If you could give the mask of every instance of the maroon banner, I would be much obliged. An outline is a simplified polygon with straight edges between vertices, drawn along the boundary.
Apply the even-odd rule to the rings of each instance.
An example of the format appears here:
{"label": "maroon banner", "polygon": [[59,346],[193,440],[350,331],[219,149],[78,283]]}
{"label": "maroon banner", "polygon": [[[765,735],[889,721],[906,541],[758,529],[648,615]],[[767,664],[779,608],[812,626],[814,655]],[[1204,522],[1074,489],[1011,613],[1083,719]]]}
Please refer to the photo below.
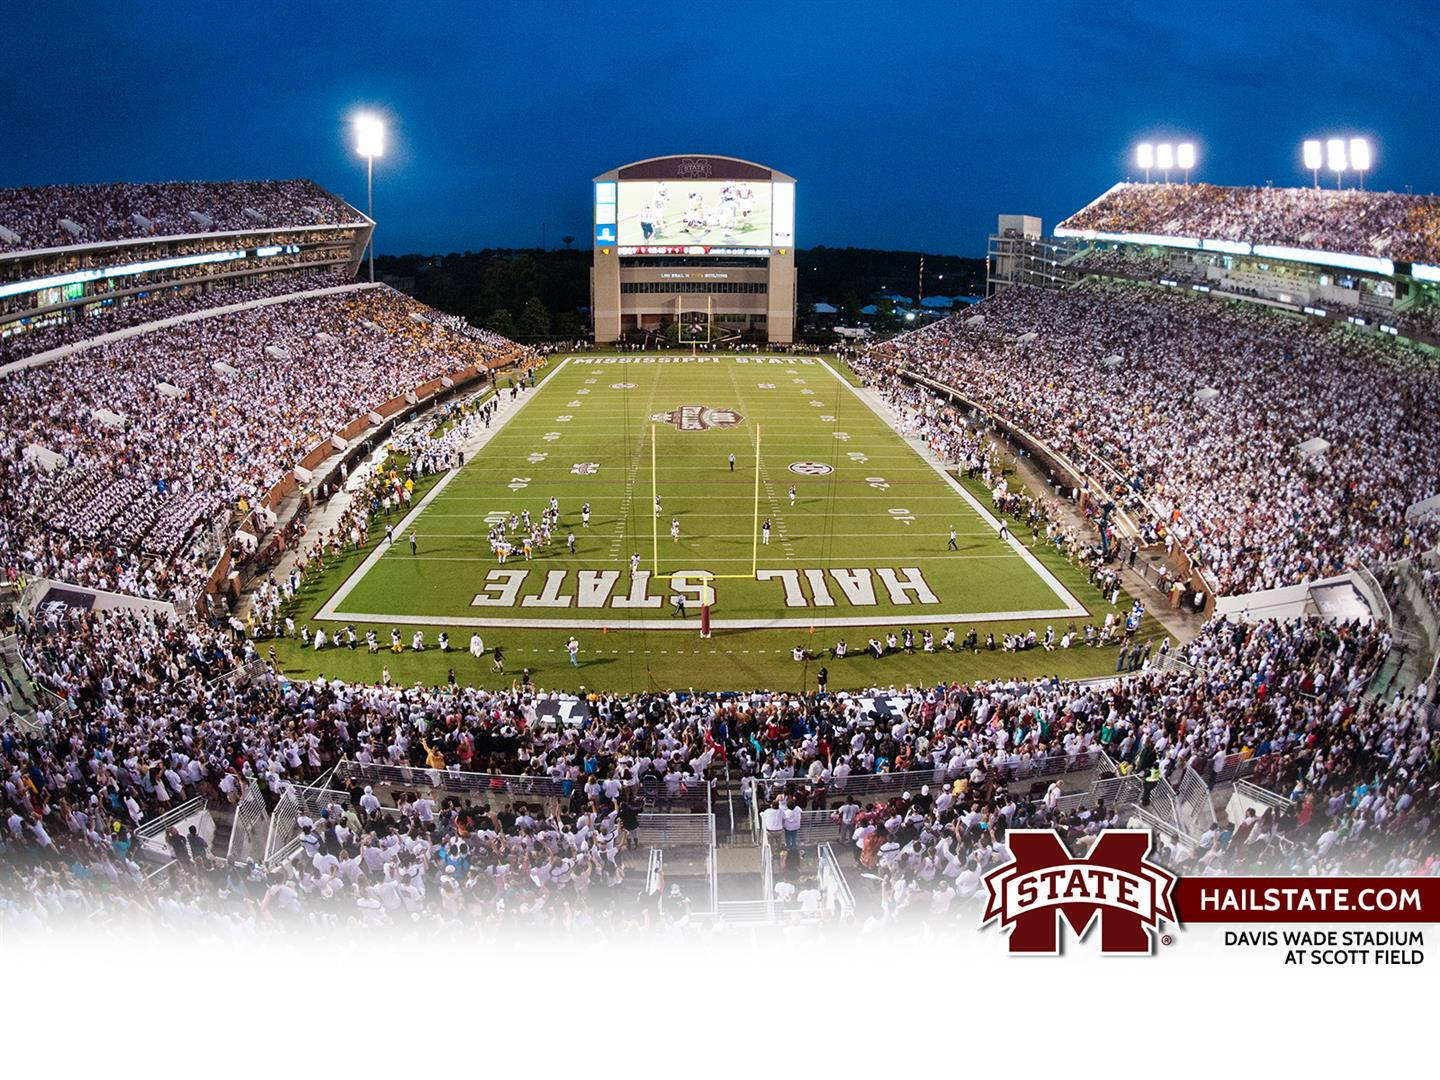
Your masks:
{"label": "maroon banner", "polygon": [[1174,907],[1181,924],[1219,923],[1440,923],[1440,877],[1182,877],[1173,887]]}

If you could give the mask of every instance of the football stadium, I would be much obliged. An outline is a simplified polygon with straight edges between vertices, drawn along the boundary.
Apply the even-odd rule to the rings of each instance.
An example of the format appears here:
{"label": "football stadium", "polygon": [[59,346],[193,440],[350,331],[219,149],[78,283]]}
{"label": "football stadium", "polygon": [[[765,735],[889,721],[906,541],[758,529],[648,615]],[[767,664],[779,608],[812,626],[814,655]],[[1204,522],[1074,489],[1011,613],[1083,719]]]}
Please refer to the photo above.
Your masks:
{"label": "football stadium", "polygon": [[0,673],[4,799],[0,837],[0,920],[45,932],[127,918],[232,933],[395,928],[689,936],[972,929],[990,917],[1012,830],[1051,830],[1077,853],[1110,831],[1140,830],[1164,875],[1435,876],[1440,869],[1434,820],[1440,795],[1440,196],[1413,193],[1393,171],[1376,190],[1371,136],[1324,132],[1301,139],[1287,184],[1255,174],[1214,184],[1193,137],[1138,136],[1118,176],[1075,197],[1048,231],[1031,206],[991,205],[984,294],[938,310],[917,302],[877,333],[821,334],[799,302],[809,193],[830,181],[656,138],[653,156],[605,174],[580,166],[558,182],[572,214],[595,225],[586,335],[512,334],[418,300],[375,266],[390,129],[367,115],[343,136],[381,186],[380,211],[302,177],[197,182],[178,150],[171,181],[62,183],[0,188]]}

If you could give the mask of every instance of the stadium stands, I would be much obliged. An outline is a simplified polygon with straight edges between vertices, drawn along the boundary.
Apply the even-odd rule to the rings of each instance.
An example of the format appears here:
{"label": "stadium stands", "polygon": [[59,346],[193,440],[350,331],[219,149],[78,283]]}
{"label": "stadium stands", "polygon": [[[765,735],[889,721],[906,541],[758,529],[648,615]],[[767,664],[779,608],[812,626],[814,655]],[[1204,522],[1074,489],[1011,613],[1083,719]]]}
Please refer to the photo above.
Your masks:
{"label": "stadium stands", "polygon": [[[387,402],[450,373],[499,365],[515,353],[495,338],[460,334],[427,319],[422,307],[383,287],[267,304],[166,327],[74,354],[63,362],[13,372],[5,378],[6,509],[0,543],[9,571],[167,598],[190,599],[205,568],[190,560],[187,542],[206,521],[255,507],[313,449]],[[34,445],[63,458],[66,467],[52,472],[24,452]],[[132,561],[140,555],[161,557],[153,574],[169,578],[170,590]],[[101,411],[124,418],[118,425],[98,421]]]}
{"label": "stadium stands", "polygon": [[271,181],[175,182],[143,184],[65,185],[0,190],[0,251],[26,251],[161,236],[176,236],[269,228],[361,223],[364,216],[311,181],[299,179]]}
{"label": "stadium stands", "polygon": [[[655,892],[664,859],[644,860],[641,813],[647,805],[707,809],[712,795],[753,800],[754,820],[828,841],[875,884],[868,912],[878,922],[975,925],[983,873],[1006,860],[1005,833],[1018,826],[1057,827],[1078,855],[1105,826],[1153,822],[1165,863],[1184,872],[1437,874],[1435,687],[1375,688],[1394,641],[1384,623],[1212,618],[1188,644],[1122,652],[1113,680],[995,679],[835,694],[647,692],[567,698],[530,687],[411,686],[286,677],[266,639],[310,632],[285,617],[305,574],[362,539],[403,477],[376,472],[287,577],[257,583],[249,621],[190,603],[213,570],[208,533],[226,536],[293,480],[296,466],[420,387],[529,356],[507,340],[378,288],[347,287],[323,245],[291,274],[216,282],[77,322],[27,328],[15,358],[78,342],[69,356],[5,374],[0,472],[0,571],[179,601],[178,612],[43,605],[14,613],[14,643],[42,703],[32,722],[10,717],[0,731],[0,926],[53,927],[73,918],[133,916],[247,933],[257,927],[530,926],[586,932],[699,925],[701,913],[676,886]],[[855,356],[854,363],[911,434],[988,486],[995,479],[990,442],[933,390],[943,385],[1075,462],[1140,525],[1140,541],[1182,545],[1227,594],[1275,586],[1423,552],[1440,538],[1438,518],[1404,518],[1440,476],[1440,377],[1429,353],[1387,339],[1199,294],[1094,278],[1062,292],[1012,288],[981,306]],[[131,241],[173,232],[357,223],[350,208],[303,181],[255,185],[129,185],[0,193],[0,224],[25,243]],[[1071,220],[1093,229],[1206,228],[1393,256],[1437,245],[1428,201],[1163,194],[1161,212],[1122,186]],[[994,506],[1088,566],[1102,592],[1116,588],[1116,573],[1046,499],[1000,492]],[[409,477],[452,468],[476,416],[455,405],[450,434],[415,436]],[[783,855],[777,882],[765,838],[762,882],[812,911],[818,892]],[[1087,253],[1093,271],[1143,278],[1169,269],[1135,251]],[[210,841],[165,827],[201,799],[222,828]],[[1095,634],[1070,625],[1039,647],[1096,644]],[[88,347],[92,327],[141,332]],[[1440,602],[1440,576],[1424,568],[1423,588]],[[884,659],[831,660],[883,673]],[[354,634],[311,650],[358,647]]]}
{"label": "stadium stands", "polygon": [[1121,183],[1059,225],[1057,235],[1087,231],[1263,244],[1431,264],[1440,263],[1440,196],[1309,188],[1268,188],[1224,187],[1201,183],[1185,185]]}
{"label": "stadium stands", "polygon": [[[1440,450],[1425,431],[1440,408],[1440,369],[1427,353],[1394,342],[1194,293],[1092,279],[1065,292],[1012,288],[974,309],[895,339],[873,351],[869,363],[917,372],[958,389],[970,400],[1027,430],[1105,480],[1115,499],[1142,519],[1151,542],[1169,536],[1194,552],[1223,595],[1292,584],[1430,547],[1440,534],[1437,517],[1406,523],[1405,508],[1430,495],[1440,468]],[[1317,435],[1331,444],[1322,455],[1305,456],[1296,447]],[[1196,400],[1202,387],[1221,391],[1207,400]],[[985,314],[983,325],[968,324],[975,313]]]}
{"label": "stadium stands", "polygon": [[365,217],[309,181],[229,182],[225,183],[119,184],[0,190],[0,366],[64,345],[176,313],[229,304],[246,297],[298,291],[318,275],[353,276],[372,227]]}
{"label": "stadium stands", "polygon": [[[725,772],[756,779],[764,799],[831,819],[834,839],[883,880],[886,917],[971,919],[980,873],[1002,860],[1005,830],[1023,824],[1061,827],[1077,850],[1106,823],[1124,819],[1188,772],[1222,785],[1241,771],[1273,793],[1274,811],[1168,836],[1164,858],[1178,869],[1428,873],[1440,871],[1428,832],[1438,788],[1426,703],[1419,695],[1378,699],[1365,690],[1389,643],[1383,628],[1321,622],[1210,623],[1173,664],[1156,664],[1130,678],[1091,684],[1012,680],[871,691],[868,695],[592,695],[585,726],[543,721],[544,691],[288,682],[257,661],[256,643],[241,636],[128,612],[43,611],[19,628],[38,683],[62,702],[28,735],[7,724],[0,748],[6,780],[0,847],[0,914],[13,923],[49,924],[73,915],[135,912],[245,924],[297,915],[329,925],[378,925],[416,917],[593,930],[638,920],[626,857],[646,788],[663,793],[718,782]],[[137,828],[196,796],[224,817],[256,793],[272,811],[290,788],[320,784],[343,759],[346,777],[303,793],[305,806],[329,808],[295,820],[295,842],[278,863],[230,865],[176,837],[169,876],[153,881],[134,844]],[[1064,775],[1093,761],[1109,763],[1148,793],[1130,807],[1063,793]],[[140,692],[151,702],[143,711],[125,705]]]}

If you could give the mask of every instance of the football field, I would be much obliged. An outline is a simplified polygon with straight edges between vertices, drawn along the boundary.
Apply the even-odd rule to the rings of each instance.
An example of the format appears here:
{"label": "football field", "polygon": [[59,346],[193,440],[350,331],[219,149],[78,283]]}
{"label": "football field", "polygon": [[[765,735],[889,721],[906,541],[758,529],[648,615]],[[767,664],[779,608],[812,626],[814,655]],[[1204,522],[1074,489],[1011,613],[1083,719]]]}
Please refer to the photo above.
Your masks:
{"label": "football field", "polygon": [[[713,630],[828,628],[830,638],[850,627],[852,648],[863,645],[865,627],[956,628],[989,622],[1085,619],[1087,610],[1021,540],[1003,538],[985,503],[906,442],[874,402],[821,357],[629,354],[556,358],[546,379],[506,411],[470,461],[437,482],[397,528],[398,543],[378,545],[316,612],[319,620],[435,628],[592,629],[696,632],[701,598],[711,588]],[[554,497],[561,520],[549,543],[523,556],[524,513],[536,522]],[[515,549],[502,564],[486,535],[498,525]],[[674,612],[683,597],[685,619]]]}

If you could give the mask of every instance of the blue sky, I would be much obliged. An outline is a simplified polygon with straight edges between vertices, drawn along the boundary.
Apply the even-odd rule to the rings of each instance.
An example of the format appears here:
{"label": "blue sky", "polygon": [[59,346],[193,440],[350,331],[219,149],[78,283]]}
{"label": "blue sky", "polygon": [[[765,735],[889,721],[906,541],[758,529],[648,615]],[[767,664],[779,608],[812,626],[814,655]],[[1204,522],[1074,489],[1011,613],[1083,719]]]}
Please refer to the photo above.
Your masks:
{"label": "blue sky", "polygon": [[713,152],[757,160],[798,177],[797,242],[980,254],[997,212],[1038,213],[1049,226],[1131,172],[1128,151],[1142,134],[1192,135],[1202,147],[1198,178],[1224,183],[1304,184],[1298,145],[1307,134],[1369,133],[1379,146],[1371,188],[1439,190],[1440,4],[1432,3],[1096,3],[678,3],[274,3],[49,4],[11,0],[6,15],[8,54],[0,79],[7,117],[0,186],[66,182],[307,176],[361,205],[364,168],[350,150],[347,120],[360,105],[380,109],[391,118],[391,150],[376,168],[380,251],[445,251],[534,244],[589,232],[589,178],[620,163],[664,153]]}

